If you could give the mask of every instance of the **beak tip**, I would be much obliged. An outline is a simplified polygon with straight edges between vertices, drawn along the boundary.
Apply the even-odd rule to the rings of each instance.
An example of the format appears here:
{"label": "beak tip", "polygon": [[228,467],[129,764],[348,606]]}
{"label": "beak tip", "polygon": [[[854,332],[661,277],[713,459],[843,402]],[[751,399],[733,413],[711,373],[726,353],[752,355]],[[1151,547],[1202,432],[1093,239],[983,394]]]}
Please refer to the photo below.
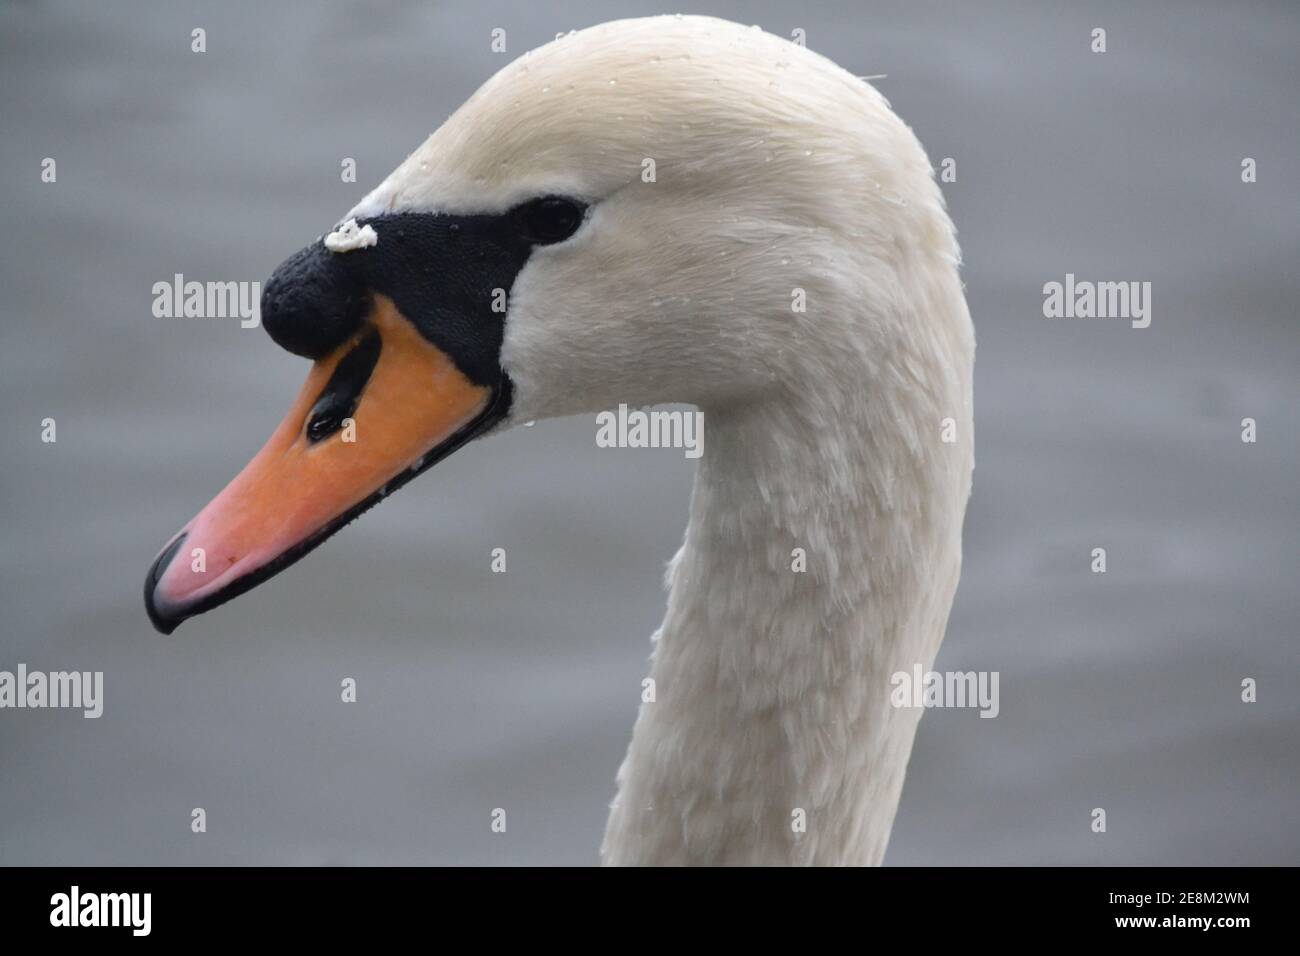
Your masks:
{"label": "beak tip", "polygon": [[155,629],[161,634],[170,635],[189,616],[158,601],[157,594],[158,583],[187,535],[183,533],[175,538],[157,557],[148,572],[144,586],[144,599],[146,612]]}
{"label": "beak tip", "polygon": [[172,634],[184,619],[183,617],[167,617],[160,613],[153,599],[151,589],[147,589],[145,599],[147,613],[152,624],[156,631],[165,636]]}

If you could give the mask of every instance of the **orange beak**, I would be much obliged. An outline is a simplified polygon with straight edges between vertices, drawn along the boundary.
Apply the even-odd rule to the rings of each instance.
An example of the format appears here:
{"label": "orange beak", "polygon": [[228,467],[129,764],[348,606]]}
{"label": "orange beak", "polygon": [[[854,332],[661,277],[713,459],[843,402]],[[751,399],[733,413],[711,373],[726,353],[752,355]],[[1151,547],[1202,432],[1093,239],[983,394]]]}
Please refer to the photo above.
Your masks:
{"label": "orange beak", "polygon": [[163,634],[172,632],[182,621],[236,597],[299,559],[356,516],[491,424],[494,388],[472,383],[444,352],[420,335],[389,298],[377,294],[359,330],[336,350],[316,361],[296,402],[261,451],[161,552],[146,578],[145,601],[151,621]]}

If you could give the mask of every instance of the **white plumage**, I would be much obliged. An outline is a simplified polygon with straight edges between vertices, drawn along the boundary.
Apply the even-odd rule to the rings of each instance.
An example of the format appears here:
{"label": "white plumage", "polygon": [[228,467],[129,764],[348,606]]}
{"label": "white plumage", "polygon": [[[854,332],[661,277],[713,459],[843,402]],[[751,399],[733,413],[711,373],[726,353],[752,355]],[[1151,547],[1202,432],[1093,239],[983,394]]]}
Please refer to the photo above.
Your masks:
{"label": "white plumage", "polygon": [[[574,195],[593,203],[589,220],[570,241],[536,250],[511,290],[502,360],[515,385],[512,422],[664,402],[694,403],[704,411],[706,435],[683,546],[670,565],[668,607],[652,660],[658,698],[640,709],[601,853],[612,864],[865,864],[883,858],[920,711],[889,706],[890,674],[932,665],[960,575],[962,521],[971,479],[973,331],[961,289],[954,232],[921,145],[873,88],[811,51],[755,29],[701,17],[657,17],[609,23],[565,37],[505,66],[349,215],[363,218],[388,211],[486,212],[546,193]],[[795,548],[806,552],[807,572],[793,571]]]}

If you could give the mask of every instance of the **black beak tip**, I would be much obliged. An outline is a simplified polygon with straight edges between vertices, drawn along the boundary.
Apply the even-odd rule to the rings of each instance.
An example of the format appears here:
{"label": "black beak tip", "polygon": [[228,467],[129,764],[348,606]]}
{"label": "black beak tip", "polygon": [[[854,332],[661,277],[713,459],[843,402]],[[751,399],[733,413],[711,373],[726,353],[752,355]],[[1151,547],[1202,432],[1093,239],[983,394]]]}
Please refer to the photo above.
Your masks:
{"label": "black beak tip", "polygon": [[153,599],[153,589],[147,582],[145,590],[145,599],[146,611],[151,622],[156,631],[163,635],[171,635],[185,618],[175,618],[167,617],[161,614]]}
{"label": "black beak tip", "polygon": [[149,569],[144,586],[144,599],[146,612],[155,629],[161,634],[170,635],[186,619],[187,615],[166,613],[158,604],[155,598],[158,581],[170,564],[187,535],[182,533],[159,554]]}

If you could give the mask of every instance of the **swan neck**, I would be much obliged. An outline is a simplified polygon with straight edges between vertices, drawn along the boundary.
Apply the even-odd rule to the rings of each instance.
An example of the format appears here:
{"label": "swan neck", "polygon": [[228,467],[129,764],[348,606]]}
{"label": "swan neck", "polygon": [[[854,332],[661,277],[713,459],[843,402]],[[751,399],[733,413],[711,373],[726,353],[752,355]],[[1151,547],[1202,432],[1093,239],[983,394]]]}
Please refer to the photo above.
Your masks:
{"label": "swan neck", "polygon": [[943,450],[923,442],[908,449],[908,435],[936,420],[929,398],[910,407],[896,404],[892,418],[873,420],[867,407],[846,396],[841,410],[805,407],[790,397],[705,413],[705,452],[698,470],[685,542],[669,568],[669,606],[652,661],[655,700],[642,705],[606,835],[605,862],[648,864],[868,864],[881,862],[920,712],[889,705],[889,677],[897,671],[931,665],[946,623],[960,560],[960,512],[946,505],[959,497],[963,507],[962,464],[942,461]]}

